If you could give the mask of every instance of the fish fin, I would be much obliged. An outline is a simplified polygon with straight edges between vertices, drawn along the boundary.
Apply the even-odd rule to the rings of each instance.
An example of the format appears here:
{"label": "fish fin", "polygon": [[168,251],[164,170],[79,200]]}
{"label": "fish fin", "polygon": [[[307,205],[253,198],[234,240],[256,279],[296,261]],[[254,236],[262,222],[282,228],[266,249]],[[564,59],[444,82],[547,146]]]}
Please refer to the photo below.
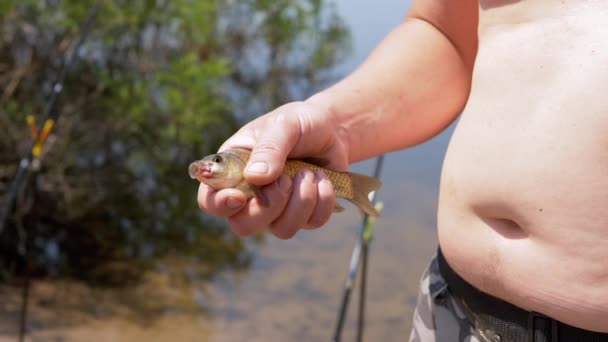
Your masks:
{"label": "fish fin", "polygon": [[373,191],[377,190],[382,184],[378,179],[364,175],[353,173],[349,173],[349,176],[352,182],[353,194],[353,198],[349,200],[358,207],[364,212],[373,217],[378,217],[380,214],[374,207],[369,198],[369,194]]}
{"label": "fish fin", "polygon": [[269,208],[270,204],[268,197],[263,192],[261,187],[254,185],[251,184],[249,185],[255,196],[259,200],[261,204],[264,208]]}
{"label": "fish fin", "polygon": [[338,213],[343,212],[345,209],[342,205],[337,202],[336,201],[333,212]]}
{"label": "fish fin", "polygon": [[248,199],[252,197],[256,197],[259,201],[263,207],[267,208],[270,205],[269,200],[262,190],[262,188],[258,186],[249,183],[244,180],[234,187],[234,188],[243,192]]}

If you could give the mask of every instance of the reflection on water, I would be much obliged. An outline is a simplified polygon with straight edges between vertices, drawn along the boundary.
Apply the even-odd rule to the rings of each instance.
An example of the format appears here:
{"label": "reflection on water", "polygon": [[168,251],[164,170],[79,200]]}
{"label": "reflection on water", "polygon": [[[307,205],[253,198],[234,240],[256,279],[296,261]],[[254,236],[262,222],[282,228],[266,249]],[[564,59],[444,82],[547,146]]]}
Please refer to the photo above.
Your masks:
{"label": "reflection on water", "polygon": [[[191,280],[188,269],[196,269],[196,260],[167,258],[143,273],[143,282],[136,286],[120,289],[88,287],[76,281],[35,281],[31,289],[28,326],[30,340],[80,341],[93,338],[97,341],[256,341],[279,340],[327,341],[332,336],[350,256],[360,224],[358,212],[352,205],[346,204],[347,210],[339,215],[335,215],[326,226],[316,231],[304,231],[288,242],[268,237],[257,249],[247,270],[225,270],[211,281]],[[420,276],[436,246],[435,227],[439,176],[443,155],[454,126],[436,138],[411,150],[392,153],[387,156],[381,177],[385,185],[378,196],[386,204],[382,217],[377,220],[370,255],[368,284],[366,336],[369,340],[400,341],[408,334]],[[337,68],[342,73],[351,70],[392,27],[400,21],[409,5],[409,1],[385,0],[375,2],[338,0],[338,8],[353,32],[354,55]],[[18,334],[21,291],[17,287],[0,286],[0,341],[13,341]],[[353,295],[343,336],[346,341],[354,337],[357,297]],[[374,160],[353,165],[354,172],[372,173]]]}

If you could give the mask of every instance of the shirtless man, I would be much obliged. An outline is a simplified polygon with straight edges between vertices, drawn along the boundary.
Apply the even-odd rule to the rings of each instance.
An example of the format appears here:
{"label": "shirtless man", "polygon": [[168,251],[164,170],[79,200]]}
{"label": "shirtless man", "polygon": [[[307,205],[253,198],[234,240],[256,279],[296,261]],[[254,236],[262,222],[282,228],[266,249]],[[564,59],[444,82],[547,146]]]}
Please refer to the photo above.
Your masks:
{"label": "shirtless man", "polygon": [[279,174],[286,157],[327,157],[333,169],[346,170],[349,164],[390,151],[410,147],[434,137],[462,113],[447,152],[442,175],[438,217],[439,251],[424,276],[411,339],[455,341],[469,336],[474,341],[528,341],[528,334],[533,331],[538,341],[608,341],[608,3],[601,1],[563,0],[482,0],[415,0],[403,23],[391,31],[360,67],[339,83],[303,101],[287,104],[247,124],[220,148],[246,147],[253,150],[246,176],[251,183],[262,185],[273,206],[264,209],[255,198],[247,202],[240,191],[229,189],[216,192],[201,184],[198,197],[199,206],[208,213],[227,218],[234,233],[245,236],[266,228],[279,238],[290,238],[300,229],[322,227],[331,214],[335,198],[331,185],[322,173],[301,172],[293,181]]}

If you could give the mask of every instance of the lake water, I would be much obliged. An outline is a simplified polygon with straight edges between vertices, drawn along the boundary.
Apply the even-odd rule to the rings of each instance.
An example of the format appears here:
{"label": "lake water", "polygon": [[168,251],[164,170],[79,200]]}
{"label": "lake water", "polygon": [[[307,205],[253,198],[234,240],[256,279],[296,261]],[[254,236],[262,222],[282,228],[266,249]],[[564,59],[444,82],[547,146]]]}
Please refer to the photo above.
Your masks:
{"label": "lake water", "polygon": [[[236,287],[229,281],[219,281],[215,288],[214,313],[211,341],[232,341],[246,339],[250,341],[326,341],[331,339],[334,330],[350,257],[361,224],[356,210],[349,206],[347,211],[334,217],[326,226],[318,230],[299,234],[293,240],[283,241],[271,238],[260,250],[247,276],[240,278]],[[378,196],[386,204],[382,217],[377,221],[370,255],[365,338],[374,341],[403,341],[408,334],[417,293],[419,278],[436,247],[435,229],[438,189],[442,160],[453,129],[453,125],[434,139],[417,147],[387,155],[381,177],[384,185]],[[343,74],[355,68],[384,36],[403,19],[410,2],[393,0],[367,1],[338,0],[337,5],[353,34],[354,54],[338,68]],[[357,299],[355,292],[351,300],[347,323],[344,328],[344,340],[354,340]],[[369,174],[373,172],[375,159],[354,165],[352,170]]]}

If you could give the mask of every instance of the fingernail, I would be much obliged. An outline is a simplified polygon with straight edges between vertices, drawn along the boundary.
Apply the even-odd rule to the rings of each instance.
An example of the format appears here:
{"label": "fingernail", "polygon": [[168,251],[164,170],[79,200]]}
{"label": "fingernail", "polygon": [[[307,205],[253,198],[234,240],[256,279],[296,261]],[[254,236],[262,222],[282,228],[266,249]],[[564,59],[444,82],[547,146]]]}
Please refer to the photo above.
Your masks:
{"label": "fingernail", "polygon": [[286,193],[288,193],[290,190],[292,186],[292,182],[290,178],[288,176],[284,175],[283,175],[279,178],[278,182],[278,186],[281,192]]}
{"label": "fingernail", "polygon": [[264,174],[268,172],[268,165],[264,162],[254,162],[254,163],[248,166],[246,171],[249,172],[253,173]]}
{"label": "fingernail", "polygon": [[317,180],[315,175],[312,171],[308,170],[305,170],[304,176],[304,180],[313,184],[317,184],[316,183]]}
{"label": "fingernail", "polygon": [[226,202],[226,206],[231,209],[236,209],[244,205],[244,202],[240,200],[233,197],[229,197]]}

